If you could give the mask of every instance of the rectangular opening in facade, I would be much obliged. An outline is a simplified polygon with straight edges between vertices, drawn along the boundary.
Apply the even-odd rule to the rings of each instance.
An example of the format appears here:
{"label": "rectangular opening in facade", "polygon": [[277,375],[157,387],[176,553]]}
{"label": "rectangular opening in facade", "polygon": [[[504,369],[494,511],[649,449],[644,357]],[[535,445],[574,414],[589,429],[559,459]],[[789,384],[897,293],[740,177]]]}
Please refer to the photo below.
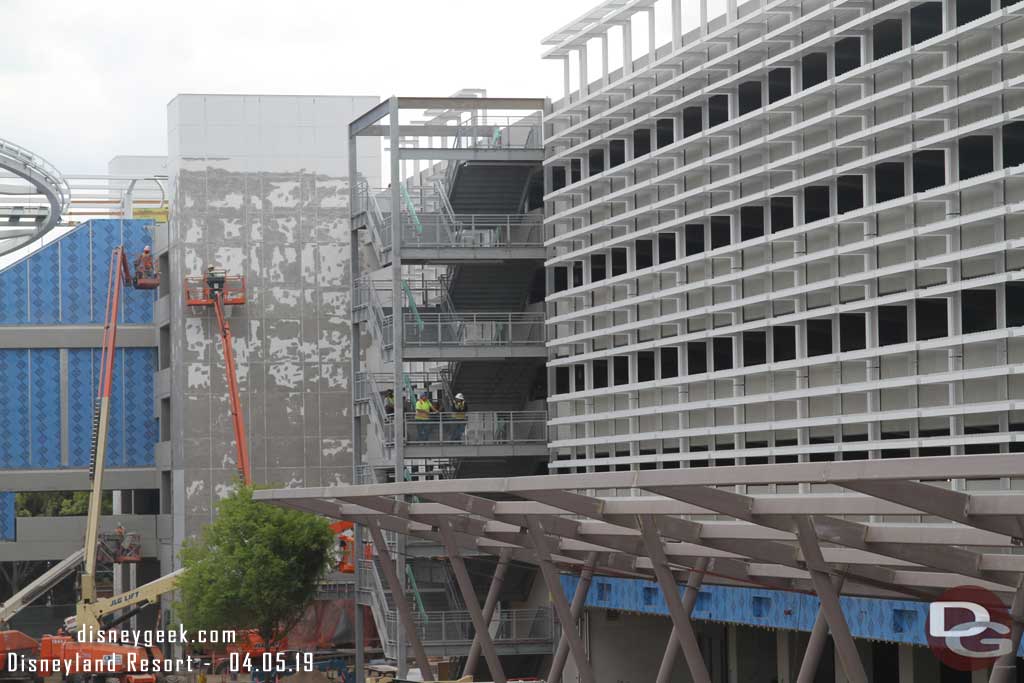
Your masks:
{"label": "rectangular opening in facade", "polygon": [[654,266],[654,247],[653,240],[645,239],[635,241],[635,266],[637,270]]}
{"label": "rectangular opening in facade", "polygon": [[588,172],[590,176],[596,175],[601,173],[605,170],[604,159],[604,151],[601,149],[590,149],[588,157]]}
{"label": "rectangular opening in facade", "polygon": [[767,350],[766,333],[762,331],[748,331],[743,333],[743,366],[753,366],[765,364],[767,361]]}
{"label": "rectangular opening in facade", "polygon": [[685,227],[685,254],[688,256],[705,251],[704,228],[703,224],[687,224]]}
{"label": "rectangular opening in facade", "polygon": [[776,68],[768,72],[768,97],[769,103],[773,103],[791,96],[792,92],[792,76],[789,68]]}
{"label": "rectangular opening in facade", "polygon": [[171,364],[171,333],[169,324],[164,324],[159,329],[158,359],[159,365],[159,369],[162,370],[169,368]]}
{"label": "rectangular opening in facade", "polygon": [[773,233],[793,227],[795,223],[793,197],[772,197],[770,201],[771,227]]}
{"label": "rectangular opening in facade", "polygon": [[830,214],[830,190],[829,186],[811,186],[804,189],[804,223],[810,223],[829,218]]}
{"label": "rectangular opening in facade", "polygon": [[956,0],[956,19],[958,27],[970,22],[974,21],[988,14],[991,10],[990,4],[988,0]]}
{"label": "rectangular opening in facade", "polygon": [[614,384],[617,386],[627,384],[629,381],[629,358],[626,356],[615,356],[613,359],[613,364]]}
{"label": "rectangular opening in facade", "polygon": [[832,326],[832,321],[829,319],[815,319],[806,321],[807,341],[807,356],[810,357],[829,354],[833,353]]}
{"label": "rectangular opening in facade", "polygon": [[916,335],[918,340],[925,340],[944,337],[948,335],[948,299],[923,299],[918,300],[916,304]]}
{"label": "rectangular opening in facade", "polygon": [[729,245],[731,241],[731,220],[729,216],[712,216],[710,220],[711,232],[711,249],[717,249]]}
{"label": "rectangular opening in facade", "polygon": [[613,248],[611,256],[611,271],[612,277],[625,274],[627,271],[627,250],[624,248]]}
{"label": "rectangular opening in facade", "polygon": [[1014,121],[1003,126],[1003,140],[1002,144],[1003,156],[1003,168],[1009,168],[1024,164],[1024,121]]}
{"label": "rectangular opening in facade", "polygon": [[878,344],[882,346],[905,343],[908,341],[908,330],[907,307],[897,305],[893,306],[878,306]]}
{"label": "rectangular opening in facade", "polygon": [[904,196],[905,192],[904,181],[904,167],[902,162],[886,162],[878,164],[875,168],[876,184],[876,202],[886,202]]}
{"label": "rectangular opening in facade", "polygon": [[994,171],[993,148],[993,137],[986,135],[974,135],[959,139],[959,179],[964,180]]}
{"label": "rectangular opening in facade", "polygon": [[764,207],[760,206],[745,206],[740,208],[740,220],[741,240],[744,241],[764,236]]}
{"label": "rectangular opening in facade", "polygon": [[836,76],[840,76],[861,66],[861,43],[860,38],[855,36],[840,39],[835,44],[835,72]]}
{"label": "rectangular opening in facade", "polygon": [[702,108],[698,106],[696,107],[686,107],[683,111],[683,134],[684,138],[694,135],[701,132],[703,128],[703,115]]}
{"label": "rectangular opening in facade", "polygon": [[728,337],[719,337],[713,339],[713,345],[714,367],[716,371],[732,369],[733,365],[733,358],[732,339]]}
{"label": "rectangular opening in facade", "polygon": [[656,120],[656,142],[659,149],[674,143],[674,119],[666,118]]}
{"label": "rectangular opening in facade", "polygon": [[651,131],[646,128],[641,128],[633,131],[633,158],[638,158],[650,153],[651,149]]}
{"label": "rectangular opening in facade", "polygon": [[158,257],[158,264],[159,272],[165,276],[160,278],[158,290],[158,296],[162,297],[170,294],[170,284],[171,280],[170,275],[171,271],[169,261],[169,252],[165,252]]}
{"label": "rectangular opening in facade", "polygon": [[688,374],[701,374],[707,372],[707,358],[705,342],[689,342],[687,345],[687,354]]}
{"label": "rectangular opening in facade", "polygon": [[1008,327],[1024,326],[1024,283],[1018,282],[1009,282],[1005,284],[1006,290],[1005,303],[1006,323]]}
{"label": "rectangular opening in facade", "polygon": [[653,381],[655,378],[655,355],[654,351],[641,351],[637,353],[637,382]]}
{"label": "rectangular opening in facade", "polygon": [[945,161],[945,152],[941,150],[920,150],[913,154],[912,168],[914,189],[915,193],[927,191],[944,185],[946,176]]}
{"label": "rectangular opening in facade", "polygon": [[676,245],[676,232],[666,232],[658,234],[658,263],[661,264],[675,260],[677,258]]}
{"label": "rectangular opening in facade", "polygon": [[841,214],[862,208],[864,204],[864,184],[862,175],[845,175],[837,177],[837,211]]}
{"label": "rectangular opening in facade", "polygon": [[626,156],[626,147],[625,140],[619,139],[613,139],[609,141],[609,168],[615,167],[624,163]]}
{"label": "rectangular opening in facade", "polygon": [[567,183],[567,176],[565,167],[561,166],[553,166],[551,170],[551,181],[552,191],[557,191],[565,187]]}
{"label": "rectangular opening in facade", "polygon": [[160,414],[159,419],[160,441],[165,442],[171,440],[171,402],[170,397],[165,397],[160,399]]}
{"label": "rectangular opening in facade", "polygon": [[738,88],[738,106],[739,114],[743,115],[756,110],[762,107],[762,87],[760,81],[748,81],[740,84]]}
{"label": "rectangular opening in facade", "polygon": [[994,330],[997,326],[997,305],[996,290],[964,290],[961,294],[961,331],[965,334]]}
{"label": "rectangular opening in facade", "polygon": [[574,261],[572,265],[572,287],[579,287],[584,285],[584,276],[583,261]]}
{"label": "rectangular opening in facade", "polygon": [[585,377],[586,373],[584,364],[576,364],[572,366],[573,368],[574,391],[586,391],[586,381]]}
{"label": "rectangular opening in facade", "polygon": [[661,373],[661,378],[673,378],[679,376],[679,356],[677,347],[664,347],[660,349]]}
{"label": "rectangular opening in facade", "polygon": [[594,254],[590,256],[591,270],[591,282],[596,282],[606,278],[606,258],[604,254]]}
{"label": "rectangular opening in facade", "polygon": [[796,340],[795,327],[791,326],[777,326],[772,328],[773,342],[773,361],[778,362],[796,359]]}
{"label": "rectangular opening in facade", "polygon": [[570,159],[570,182],[575,183],[580,182],[582,178],[582,159]]}
{"label": "rectangular opening in facade", "polygon": [[565,394],[570,393],[570,376],[569,367],[555,367],[555,390],[556,394]]}
{"label": "rectangular opening in facade", "polygon": [[608,377],[608,363],[607,359],[596,359],[593,364],[593,385],[595,389],[605,388],[609,386]]}
{"label": "rectangular opening in facade", "polygon": [[729,119],[729,96],[726,94],[713,95],[709,98],[708,109],[708,121],[709,128],[726,123]]}
{"label": "rectangular opening in facade", "polygon": [[912,8],[910,13],[911,29],[911,44],[916,45],[941,34],[943,19],[942,14],[943,10],[941,2],[928,2]]}
{"label": "rectangular opening in facade", "polygon": [[839,316],[840,338],[840,350],[844,352],[862,349],[866,348],[866,335],[865,314],[861,313],[844,313]]}
{"label": "rectangular opening in facade", "polygon": [[805,55],[802,60],[802,88],[806,90],[827,80],[828,76],[828,68],[827,64],[828,60],[827,53],[822,52]]}
{"label": "rectangular opening in facade", "polygon": [[563,266],[556,266],[553,270],[553,282],[554,292],[560,292],[568,289],[568,268]]}
{"label": "rectangular opening in facade", "polygon": [[899,19],[886,19],[875,24],[873,28],[873,57],[877,60],[900,51],[903,48],[902,43],[902,21]]}

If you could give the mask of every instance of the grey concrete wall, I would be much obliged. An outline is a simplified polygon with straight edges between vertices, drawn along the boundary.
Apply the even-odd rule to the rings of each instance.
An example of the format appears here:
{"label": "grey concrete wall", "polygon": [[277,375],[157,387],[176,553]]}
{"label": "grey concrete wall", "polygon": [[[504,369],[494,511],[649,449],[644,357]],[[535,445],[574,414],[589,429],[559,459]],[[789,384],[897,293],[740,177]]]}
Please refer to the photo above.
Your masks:
{"label": "grey concrete wall", "polygon": [[[351,481],[350,359],[349,185],[346,177],[347,121],[373,105],[377,98],[187,96],[179,96],[169,105],[169,137],[172,204],[169,245],[171,280],[177,287],[171,294],[171,447],[175,478],[176,539],[195,534],[213,517],[215,502],[226,494],[238,474],[222,354],[212,310],[195,315],[185,305],[180,283],[213,263],[247,279],[248,303],[229,309],[254,482],[288,486],[330,485]],[[379,167],[379,158],[370,151],[360,167]]]}

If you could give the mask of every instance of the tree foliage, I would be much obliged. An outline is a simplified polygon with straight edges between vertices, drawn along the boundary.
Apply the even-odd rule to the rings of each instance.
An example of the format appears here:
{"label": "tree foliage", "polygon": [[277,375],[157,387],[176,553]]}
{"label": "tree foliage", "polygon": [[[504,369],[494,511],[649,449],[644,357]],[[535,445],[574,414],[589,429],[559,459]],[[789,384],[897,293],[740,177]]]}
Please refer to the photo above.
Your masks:
{"label": "tree foliage", "polygon": [[[50,492],[20,492],[16,494],[16,516],[21,517],[58,516],[84,516],[88,514],[89,491],[52,491]],[[112,493],[108,491],[104,493],[101,505],[101,515],[112,515]]]}
{"label": "tree foliage", "polygon": [[180,556],[185,570],[179,580],[180,602],[176,605],[186,629],[191,631],[221,629],[255,629],[268,646],[276,645],[298,621],[313,598],[318,582],[326,572],[334,538],[328,521],[314,515],[256,502],[252,498],[253,487],[239,486],[232,495],[220,501],[216,519],[203,529],[201,536],[184,544]]}

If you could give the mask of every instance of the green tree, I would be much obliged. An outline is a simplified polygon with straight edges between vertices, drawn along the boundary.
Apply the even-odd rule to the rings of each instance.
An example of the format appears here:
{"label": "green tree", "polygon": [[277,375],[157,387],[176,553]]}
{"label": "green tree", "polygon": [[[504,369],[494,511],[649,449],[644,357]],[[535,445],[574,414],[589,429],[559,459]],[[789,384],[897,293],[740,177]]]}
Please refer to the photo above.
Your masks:
{"label": "green tree", "polygon": [[217,518],[204,528],[200,537],[184,543],[180,555],[185,570],[178,581],[180,600],[176,605],[186,629],[194,631],[220,629],[255,629],[268,646],[278,643],[298,621],[313,598],[318,583],[328,568],[328,561],[334,542],[334,535],[327,520],[314,515],[256,502],[252,498],[253,487],[239,486],[235,493],[219,502]]}
{"label": "green tree", "polygon": [[[20,492],[16,494],[16,516],[21,517],[54,516],[87,516],[90,491],[58,491],[56,492]],[[104,491],[101,506],[101,515],[112,515],[112,492]]]}

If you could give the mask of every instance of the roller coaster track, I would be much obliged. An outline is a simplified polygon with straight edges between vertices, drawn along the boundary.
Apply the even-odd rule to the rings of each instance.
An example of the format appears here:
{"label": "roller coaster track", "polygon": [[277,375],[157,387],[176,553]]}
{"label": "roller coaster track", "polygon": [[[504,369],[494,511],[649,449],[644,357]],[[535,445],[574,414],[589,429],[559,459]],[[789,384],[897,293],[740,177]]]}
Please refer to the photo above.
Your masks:
{"label": "roller coaster track", "polygon": [[37,154],[6,140],[0,138],[0,256],[40,238],[60,223],[62,216],[67,213],[71,199],[71,192],[68,183],[55,167]]}

